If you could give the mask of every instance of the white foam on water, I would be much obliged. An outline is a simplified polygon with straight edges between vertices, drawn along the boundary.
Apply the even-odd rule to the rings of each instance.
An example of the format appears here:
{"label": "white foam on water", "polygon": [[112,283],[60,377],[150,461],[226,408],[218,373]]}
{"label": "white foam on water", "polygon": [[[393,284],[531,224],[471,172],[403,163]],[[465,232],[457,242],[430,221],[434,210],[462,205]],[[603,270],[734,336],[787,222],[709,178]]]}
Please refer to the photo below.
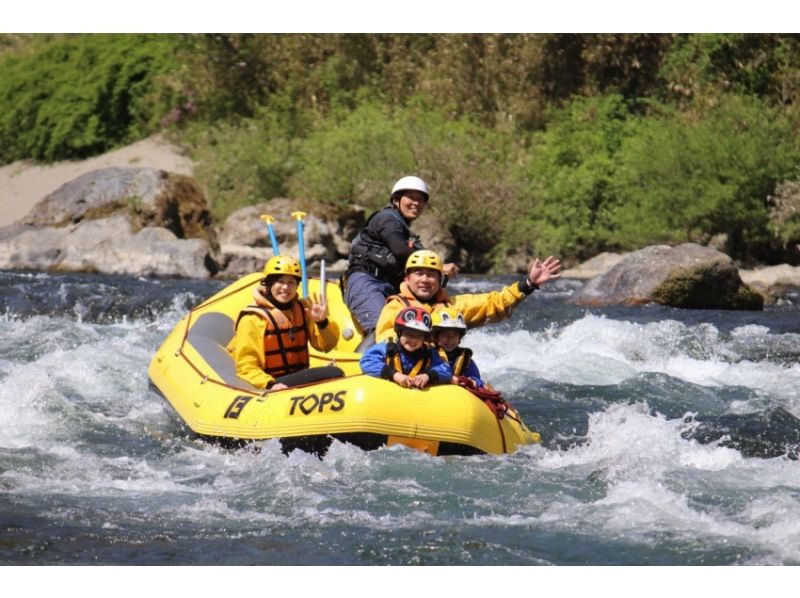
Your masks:
{"label": "white foam on water", "polygon": [[[590,416],[586,443],[565,451],[530,446],[513,455],[439,459],[398,446],[368,453],[336,441],[324,460],[298,451],[284,457],[277,441],[258,443],[259,450],[229,450],[181,437],[168,404],[147,390],[146,368],[155,349],[183,314],[183,300],[176,299],[173,307],[154,321],[127,319],[105,325],[41,316],[21,320],[0,315],[0,445],[16,465],[0,473],[2,492],[54,504],[53,518],[87,517],[91,506],[110,517],[97,524],[113,530],[130,519],[192,524],[213,529],[230,529],[232,539],[244,529],[330,527],[340,525],[369,531],[420,530],[464,524],[489,529],[511,526],[590,536],[606,544],[618,540],[652,546],[665,540],[714,549],[752,544],[757,550],[740,562],[763,564],[800,561],[799,467],[786,459],[747,459],[735,450],[682,439],[682,421],[651,415],[646,403],[613,405]],[[469,332],[467,339],[486,378],[524,385],[532,378],[578,385],[615,385],[647,372],[661,373],[705,387],[743,386],[795,405],[800,381],[799,366],[742,357],[752,343],[769,343],[777,337],[763,327],[744,326],[725,337],[711,324],[689,326],[673,321],[639,324],[588,315],[575,322],[541,331],[500,334],[488,327]]]}
{"label": "white foam on water", "polygon": [[485,378],[503,383],[503,388],[514,390],[525,381],[519,381],[519,373],[554,382],[582,385],[615,385],[643,373],[660,373],[698,385],[710,387],[740,386],[761,393],[766,393],[782,401],[785,407],[800,414],[800,363],[787,364],[767,360],[749,361],[737,352],[749,342],[762,343],[771,336],[763,326],[748,326],[735,329],[729,339],[722,339],[716,327],[710,324],[688,326],[679,322],[667,320],[645,324],[614,320],[594,315],[588,315],[563,327],[553,326],[541,332],[517,331],[507,334],[501,334],[486,327],[469,332],[463,343],[473,349],[476,362]]}
{"label": "white foam on water", "polygon": [[[582,535],[617,539],[622,542],[658,546],[666,541],[678,545],[724,549],[739,546],[744,554],[752,552],[757,556],[742,556],[742,563],[773,564],[797,562],[800,557],[800,503],[800,473],[796,463],[784,457],[772,459],[748,459],[732,449],[685,440],[680,437],[681,421],[652,415],[645,403],[631,405],[612,405],[605,410],[591,415],[586,443],[563,451],[523,450],[530,460],[525,467],[532,492],[530,503],[523,503],[515,517],[496,515],[474,518],[475,526],[490,521],[496,524],[574,531]],[[587,487],[596,487],[597,496],[564,493],[562,489]],[[557,495],[544,491],[551,483],[561,489]]]}
{"label": "white foam on water", "polygon": [[648,407],[644,402],[632,405],[624,404],[612,405],[604,410],[590,415],[586,443],[564,451],[550,451],[540,454],[539,467],[546,468],[580,467],[602,472],[603,479],[609,482],[637,480],[643,476],[663,478],[664,473],[676,469],[699,467],[705,470],[724,469],[744,459],[737,451],[712,445],[704,445],[683,439],[680,434],[682,425],[682,420],[668,420],[661,415],[651,415]]}
{"label": "white foam on water", "polygon": [[117,324],[102,325],[45,316],[36,316],[26,319],[3,318],[0,324],[3,332],[0,350],[5,357],[0,385],[0,449],[8,450],[18,465],[0,474],[6,492],[28,496],[66,496],[99,498],[112,496],[159,495],[183,492],[182,486],[157,464],[135,456],[120,457],[137,437],[174,436],[174,428],[164,402],[147,393],[146,365],[151,356],[156,337],[163,336],[162,323],[120,320]]}

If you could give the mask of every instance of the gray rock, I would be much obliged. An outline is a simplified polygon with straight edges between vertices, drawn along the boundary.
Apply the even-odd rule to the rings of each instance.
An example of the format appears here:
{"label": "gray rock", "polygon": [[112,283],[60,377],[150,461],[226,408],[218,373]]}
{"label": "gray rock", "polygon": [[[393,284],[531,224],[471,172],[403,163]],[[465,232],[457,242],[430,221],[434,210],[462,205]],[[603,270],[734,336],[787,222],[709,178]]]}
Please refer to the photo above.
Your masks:
{"label": "gray rock", "polygon": [[151,168],[123,168],[114,167],[96,170],[82,175],[63,185],[37,203],[21,223],[37,227],[60,227],[86,220],[105,218],[118,212],[130,215],[133,226],[138,229],[153,226],[168,228],[179,238],[200,238],[215,243],[215,232],[211,226],[208,206],[201,191],[191,178]]}
{"label": "gray rock", "polygon": [[606,273],[624,258],[624,255],[610,252],[603,252],[575,267],[563,271],[562,278],[590,279]]}
{"label": "gray rock", "polygon": [[[290,199],[278,198],[267,202],[238,209],[229,215],[222,226],[219,235],[220,246],[233,246],[237,245],[255,247],[271,247],[270,239],[267,233],[267,227],[260,217],[263,214],[272,216],[275,220],[272,225],[281,249],[290,239],[296,246],[296,222],[291,213],[300,209]],[[311,216],[307,219],[315,220],[315,216]]]}
{"label": "gray rock", "polygon": [[426,210],[412,225],[412,232],[419,236],[425,248],[437,252],[442,258],[445,263],[452,262],[463,265],[466,261],[467,255],[458,246],[454,237],[450,232],[446,222],[442,222],[439,215],[435,212]]}
{"label": "gray rock", "polygon": [[794,267],[787,264],[783,264],[751,270],[740,270],[741,279],[746,283],[761,288],[768,289],[780,286],[785,286],[800,287],[800,267]]}
{"label": "gray rock", "polygon": [[676,307],[691,308],[742,309],[763,309],[763,297],[742,281],[735,264],[729,256],[715,250],[695,244],[688,243],[676,247],[662,246],[651,246],[629,254],[606,273],[591,280],[572,296],[571,301],[577,305],[594,306],[616,304],[641,304],[653,302]]}
{"label": "gray rock", "polygon": [[83,271],[150,276],[173,276],[205,278],[216,272],[216,233],[210,222],[210,213],[203,194],[191,178],[150,168],[104,168],[84,174],[63,185],[37,203],[25,218],[18,223],[0,231],[0,268],[63,271]]}
{"label": "gray rock", "polygon": [[528,270],[533,258],[528,248],[519,247],[508,250],[504,256],[500,265],[491,269],[489,273],[496,274],[521,273],[526,273]]}
{"label": "gray rock", "polygon": [[15,225],[0,230],[0,268],[90,272],[152,276],[171,276],[205,278],[209,276],[210,249],[208,241],[201,239],[180,240],[172,231],[162,227],[150,227],[135,231],[128,215],[117,214],[107,218],[88,220],[60,227],[38,227]]}
{"label": "gray rock", "polygon": [[[272,256],[271,244],[266,225],[259,217],[263,214],[274,217],[273,227],[281,253],[298,256],[297,229],[295,218],[291,214],[295,211],[308,211],[304,224],[305,254],[309,270],[317,271],[323,258],[329,269],[338,272],[345,271],[352,240],[365,224],[368,213],[362,206],[354,205],[343,209],[321,208],[309,209],[305,201],[277,198],[266,202],[237,210],[229,216],[223,225],[219,234],[221,277],[236,277],[262,268],[265,260]],[[466,251],[458,247],[453,236],[434,212],[426,212],[412,227],[415,234],[420,235],[426,248],[436,251],[447,261],[464,264],[468,255]]]}
{"label": "gray rock", "polygon": [[297,211],[306,211],[303,228],[306,261],[309,271],[318,269],[323,258],[328,265],[338,263],[347,258],[352,239],[364,223],[364,208],[356,206],[340,211],[328,209],[313,212],[306,207],[304,202],[278,198],[270,201],[236,210],[227,218],[219,234],[221,277],[236,277],[262,269],[266,260],[272,256],[272,247],[266,224],[259,218],[262,214],[274,217],[273,227],[280,252],[299,257],[299,247],[297,235],[297,221],[291,214]]}

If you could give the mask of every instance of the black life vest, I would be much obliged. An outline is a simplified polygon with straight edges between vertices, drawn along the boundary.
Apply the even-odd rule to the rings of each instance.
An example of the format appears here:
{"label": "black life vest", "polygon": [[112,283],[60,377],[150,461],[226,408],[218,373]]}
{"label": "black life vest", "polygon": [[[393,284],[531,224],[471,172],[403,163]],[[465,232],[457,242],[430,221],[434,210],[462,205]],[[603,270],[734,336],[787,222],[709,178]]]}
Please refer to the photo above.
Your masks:
{"label": "black life vest", "polygon": [[369,273],[398,287],[403,277],[405,264],[398,263],[398,259],[371,226],[377,216],[381,215],[395,219],[401,225],[407,240],[411,241],[411,246],[415,250],[424,248],[418,237],[412,233],[408,223],[395,206],[389,205],[374,213],[370,216],[364,226],[352,241],[349,257],[348,274],[360,271]]}

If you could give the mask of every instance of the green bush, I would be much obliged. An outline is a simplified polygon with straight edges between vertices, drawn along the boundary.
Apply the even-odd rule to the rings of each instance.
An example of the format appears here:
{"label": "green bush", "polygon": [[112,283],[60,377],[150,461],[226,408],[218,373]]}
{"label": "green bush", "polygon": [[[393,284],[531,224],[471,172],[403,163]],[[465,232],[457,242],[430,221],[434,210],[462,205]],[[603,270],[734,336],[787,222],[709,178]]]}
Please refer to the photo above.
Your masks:
{"label": "green bush", "polygon": [[610,219],[617,233],[609,239],[619,245],[630,247],[659,241],[674,243],[687,241],[707,242],[712,235],[727,235],[727,251],[741,260],[764,259],[770,241],[768,230],[769,195],[773,193],[776,183],[790,177],[796,170],[800,155],[794,132],[796,124],[781,112],[754,98],[726,95],[718,97],[716,104],[696,119],[668,110],[661,115],[639,120],[635,134],[626,139],[619,153],[616,187],[619,198]]}
{"label": "green bush", "polygon": [[162,125],[158,120],[180,102],[179,94],[171,88],[166,75],[178,67],[174,57],[177,38],[161,35],[122,35],[99,34],[57,37],[37,51],[3,55],[0,63],[0,162],[28,159],[47,161],[87,157],[141,137]]}
{"label": "green bush", "polygon": [[458,245],[468,250],[471,261],[461,265],[472,271],[482,271],[501,263],[505,252],[506,232],[522,214],[520,209],[526,202],[521,164],[525,161],[525,135],[516,135],[513,130],[493,129],[464,118],[456,120],[442,112],[426,110],[404,110],[397,115],[408,134],[419,166],[418,170],[433,187],[432,210],[447,227]]}
{"label": "green bush", "polygon": [[800,81],[797,76],[800,65],[800,38],[795,34],[766,33],[762,34],[739,33],[735,34],[694,34],[678,36],[664,58],[660,73],[666,84],[663,90],[665,94],[680,98],[700,98],[706,95],[723,92],[758,97],[770,104],[781,105],[796,104],[800,96]]}
{"label": "green bush", "polygon": [[522,196],[518,165],[522,145],[511,132],[496,132],[463,119],[455,120],[440,112],[418,105],[393,111],[377,102],[362,100],[354,110],[340,108],[323,117],[308,112],[301,114],[285,105],[262,110],[253,118],[214,126],[196,125],[186,128],[182,137],[190,142],[196,165],[195,174],[206,190],[215,217],[221,220],[239,207],[282,196],[304,199],[311,203],[338,208],[356,203],[372,210],[385,205],[392,183],[401,176],[413,173],[424,177],[432,187],[431,209],[444,221],[456,238],[478,257],[474,267],[484,269],[491,265],[491,251],[503,237],[505,229],[519,214],[515,207]]}
{"label": "green bush", "polygon": [[403,174],[418,173],[433,186],[431,209],[475,259],[465,267],[478,271],[501,263],[508,253],[558,254],[573,262],[606,250],[628,250],[659,242],[708,241],[713,235],[725,235],[730,253],[740,259],[776,259],[778,245],[794,244],[800,230],[796,213],[768,203],[778,181],[798,181],[797,105],[800,100],[800,38],[787,34],[731,35],[569,34],[384,34],[42,35],[0,34],[0,164],[17,159],[51,160],[88,157],[166,127],[191,151],[215,218],[222,220],[235,208],[283,195],[335,208],[355,202],[373,210],[385,203],[391,183]]}
{"label": "green bush", "polygon": [[517,224],[517,234],[531,238],[536,252],[540,254],[558,253],[567,257],[582,259],[609,248],[612,232],[608,213],[619,200],[616,190],[617,184],[618,154],[624,139],[632,133],[634,118],[630,115],[628,103],[619,95],[613,94],[605,97],[576,99],[563,108],[551,113],[546,130],[534,137],[533,160],[529,164],[529,178],[528,195],[532,198],[528,213],[528,223]]}
{"label": "green bush", "polygon": [[353,111],[342,109],[331,113],[328,117],[319,119],[314,129],[302,140],[297,157],[298,167],[289,181],[289,190],[291,195],[334,206],[358,204],[373,208],[383,205],[388,197],[388,186],[393,177],[418,170],[412,132],[406,130],[388,107],[364,100]]}
{"label": "green bush", "polygon": [[185,128],[181,134],[182,142],[187,145],[195,163],[194,175],[203,187],[214,217],[221,222],[233,211],[243,206],[255,204],[277,197],[289,197],[288,181],[296,167],[296,156],[301,140],[292,134],[290,126],[282,113],[262,108],[254,118],[225,121],[212,125],[196,123]]}
{"label": "green bush", "polygon": [[595,98],[579,98],[551,115],[546,131],[537,136],[530,170],[531,194],[535,199],[526,222],[517,223],[515,233],[533,236],[538,253],[558,252],[568,258],[582,259],[603,251],[629,250],[655,243],[708,242],[713,235],[726,235],[728,252],[742,260],[766,259],[770,240],[768,224],[768,199],[777,182],[792,177],[800,158],[794,132],[797,123],[785,113],[755,98],[729,95],[717,96],[710,107],[685,114],[670,106],[648,103],[644,115],[632,114],[626,101],[617,95]]}

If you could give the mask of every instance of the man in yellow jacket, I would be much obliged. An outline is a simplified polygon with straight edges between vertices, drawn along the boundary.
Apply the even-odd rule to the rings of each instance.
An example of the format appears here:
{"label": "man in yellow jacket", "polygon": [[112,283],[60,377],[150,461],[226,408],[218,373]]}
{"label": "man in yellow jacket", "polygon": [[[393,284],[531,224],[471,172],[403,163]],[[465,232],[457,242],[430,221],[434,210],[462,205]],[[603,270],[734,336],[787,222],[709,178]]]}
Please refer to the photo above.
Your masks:
{"label": "man in yellow jacket", "polygon": [[454,307],[463,314],[467,326],[471,328],[491,322],[495,322],[509,317],[514,307],[541,285],[560,276],[561,265],[559,260],[551,256],[542,261],[535,259],[526,277],[498,291],[476,294],[462,294],[451,298],[442,286],[443,265],[440,256],[435,252],[428,250],[421,250],[413,253],[406,262],[404,282],[400,284],[400,293],[389,297],[378,319],[376,330],[376,341],[381,342],[393,336],[393,327],[396,316],[404,308],[410,306],[419,306],[432,313],[440,306],[449,306]]}
{"label": "man in yellow jacket", "polygon": [[297,288],[302,276],[299,261],[292,257],[279,255],[270,259],[264,267],[265,277],[253,292],[254,303],[241,311],[235,325],[235,335],[228,347],[236,364],[237,375],[258,388],[264,388],[275,391],[345,375],[337,366],[309,368],[308,342],[317,349],[326,352],[332,349],[338,341],[339,331],[336,323],[327,319],[327,306],[309,298],[298,299]]}

